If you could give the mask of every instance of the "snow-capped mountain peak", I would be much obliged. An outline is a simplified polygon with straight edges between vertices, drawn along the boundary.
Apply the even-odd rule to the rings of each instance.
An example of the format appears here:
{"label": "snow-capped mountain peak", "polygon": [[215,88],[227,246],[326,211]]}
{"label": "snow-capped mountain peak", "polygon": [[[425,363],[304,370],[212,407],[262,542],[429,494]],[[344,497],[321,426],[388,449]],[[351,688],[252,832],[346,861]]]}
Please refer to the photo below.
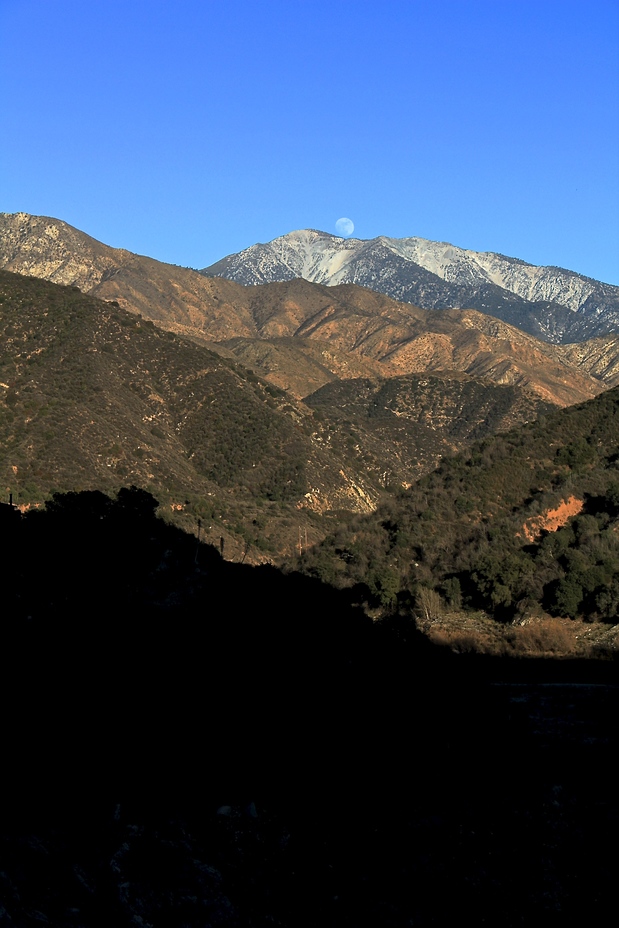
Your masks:
{"label": "snow-capped mountain peak", "polygon": [[427,309],[454,308],[474,308],[503,319],[549,341],[577,340],[619,328],[619,287],[602,283],[561,268],[535,266],[518,259],[495,253],[467,250],[446,242],[436,242],[417,237],[397,238],[382,236],[369,240],[341,238],[324,232],[307,229],[292,232],[225,258],[203,271],[207,275],[227,277],[243,284],[267,283],[299,277],[328,286],[353,283],[379,291],[399,300],[413,303]]}

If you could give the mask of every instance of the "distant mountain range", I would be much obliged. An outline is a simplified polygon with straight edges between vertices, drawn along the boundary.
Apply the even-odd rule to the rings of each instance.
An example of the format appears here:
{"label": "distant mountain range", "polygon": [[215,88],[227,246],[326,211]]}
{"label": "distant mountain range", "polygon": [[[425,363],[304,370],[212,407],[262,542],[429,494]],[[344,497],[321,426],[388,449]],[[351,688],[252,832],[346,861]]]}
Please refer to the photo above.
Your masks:
{"label": "distant mountain range", "polygon": [[307,280],[327,285],[354,283],[426,309],[460,308],[477,310],[505,321],[544,340],[556,343],[573,342],[605,334],[619,327],[619,287],[606,284],[557,267],[538,267],[500,254],[475,252],[451,245],[414,237],[399,239],[382,236],[369,240],[345,239],[314,230],[301,230],[284,235],[266,244],[258,244],[223,259],[203,270],[204,274],[225,277],[246,285],[270,283],[301,277]]}
{"label": "distant mountain range", "polygon": [[[615,336],[556,346],[477,310],[426,310],[354,284],[323,285],[300,278],[252,287],[111,248],[58,220],[22,214],[0,214],[0,312],[0,473],[6,492],[14,491],[19,502],[35,502],[57,489],[115,489],[128,482],[151,488],[177,516],[208,520],[241,558],[247,542],[271,556],[296,547],[300,525],[311,543],[324,535],[323,515],[344,510],[369,513],[392,488],[407,486],[436,467],[441,458],[468,447],[474,440],[510,429],[554,408],[588,400],[619,382],[619,339]],[[354,247],[354,243],[322,236],[324,240]]]}
{"label": "distant mountain range", "polygon": [[[430,313],[405,302],[398,302],[367,288],[349,285],[324,286],[301,279],[250,287],[106,246],[59,220],[22,214],[0,214],[0,268],[76,287],[101,299],[117,301],[121,307],[179,335],[184,335],[238,360],[299,400],[327,383],[344,378],[458,372],[532,390],[545,401],[564,406],[590,398],[619,379],[619,340],[614,336],[573,346],[553,346],[479,312],[451,310]],[[353,247],[354,242],[314,233],[322,241]],[[561,311],[571,316],[578,315],[563,307]]]}

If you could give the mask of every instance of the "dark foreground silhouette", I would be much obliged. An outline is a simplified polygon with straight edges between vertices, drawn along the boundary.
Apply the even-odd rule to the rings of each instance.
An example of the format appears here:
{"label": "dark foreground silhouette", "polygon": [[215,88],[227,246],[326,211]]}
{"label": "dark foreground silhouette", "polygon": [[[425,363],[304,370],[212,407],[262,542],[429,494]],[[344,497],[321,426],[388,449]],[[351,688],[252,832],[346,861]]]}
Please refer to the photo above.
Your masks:
{"label": "dark foreground silhouette", "polygon": [[613,664],[554,664],[476,660],[435,650],[417,634],[411,620],[399,616],[375,625],[351,602],[354,597],[303,576],[224,562],[218,552],[156,518],[154,498],[132,487],[113,500],[97,492],[57,496],[42,513],[0,513],[2,541],[2,770],[0,859],[0,924],[12,926],[256,926],[443,925],[465,917],[493,925],[567,924],[580,917],[599,922],[612,905],[615,863],[612,846],[619,810],[612,774],[617,745],[618,694]]}

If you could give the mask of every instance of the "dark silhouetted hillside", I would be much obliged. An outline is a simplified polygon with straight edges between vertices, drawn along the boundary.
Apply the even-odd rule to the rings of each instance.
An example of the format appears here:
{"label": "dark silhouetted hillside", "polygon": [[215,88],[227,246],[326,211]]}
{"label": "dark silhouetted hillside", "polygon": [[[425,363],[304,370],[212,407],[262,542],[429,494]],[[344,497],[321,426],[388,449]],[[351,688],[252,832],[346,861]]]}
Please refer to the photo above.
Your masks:
{"label": "dark silhouetted hillside", "polygon": [[530,664],[474,660],[432,648],[403,616],[374,624],[351,602],[351,595],[304,576],[224,562],[217,551],[157,517],[154,497],[130,487],[110,498],[99,492],[57,495],[41,510],[1,523],[3,607],[0,639],[3,721],[3,783],[0,795],[0,910],[4,924],[21,928],[150,924],[154,926],[313,926],[442,924],[464,915],[511,927],[543,916],[553,924],[566,924],[575,916],[602,920],[614,898],[614,862],[605,839],[618,811],[614,790],[591,787],[591,777],[611,767],[616,747],[617,691],[607,665]]}

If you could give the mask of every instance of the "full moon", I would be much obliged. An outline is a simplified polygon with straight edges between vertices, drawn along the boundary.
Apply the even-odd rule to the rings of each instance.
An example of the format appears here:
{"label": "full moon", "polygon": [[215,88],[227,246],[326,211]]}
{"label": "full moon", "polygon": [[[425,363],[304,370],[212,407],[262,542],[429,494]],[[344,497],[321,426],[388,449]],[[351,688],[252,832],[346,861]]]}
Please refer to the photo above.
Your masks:
{"label": "full moon", "polygon": [[336,230],[338,234],[343,237],[349,237],[353,233],[354,229],[354,225],[352,221],[348,218],[343,217],[338,219],[335,225]]}

